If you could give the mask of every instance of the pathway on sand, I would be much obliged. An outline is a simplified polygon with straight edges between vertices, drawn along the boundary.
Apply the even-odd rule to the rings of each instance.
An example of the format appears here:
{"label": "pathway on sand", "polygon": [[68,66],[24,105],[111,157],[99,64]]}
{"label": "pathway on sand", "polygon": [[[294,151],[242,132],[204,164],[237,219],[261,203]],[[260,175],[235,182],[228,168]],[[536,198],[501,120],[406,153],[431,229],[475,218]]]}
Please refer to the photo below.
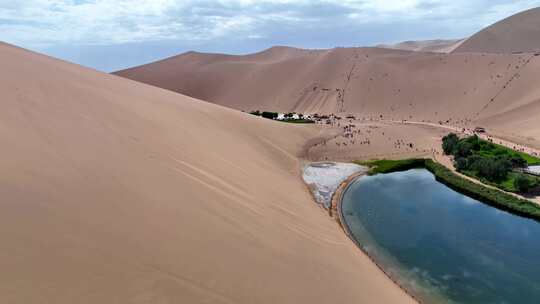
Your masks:
{"label": "pathway on sand", "polygon": [[471,135],[476,134],[481,138],[487,140],[491,139],[495,143],[499,144],[512,149],[527,153],[531,155],[540,156],[540,150],[524,145],[520,144],[507,140],[501,138],[489,133],[490,132],[482,133],[475,133],[473,130],[461,127],[448,125],[443,125],[434,123],[413,121],[389,121],[395,123],[417,125],[421,125],[430,126],[438,128],[445,129],[458,133],[467,135]]}
{"label": "pathway on sand", "polygon": [[[462,127],[425,122],[384,120],[365,122],[360,122],[356,120],[345,122],[343,120],[340,127],[342,131],[341,135],[335,136],[319,142],[307,149],[306,158],[312,161],[330,160],[335,161],[344,161],[379,159],[431,158],[442,164],[460,176],[476,183],[492,188],[494,187],[484,184],[477,180],[456,172],[450,157],[444,155],[441,146],[441,138],[451,132],[468,135],[474,134],[473,130]],[[477,136],[498,144],[533,155],[540,155],[540,150],[518,144],[484,133]],[[532,197],[525,197],[511,193],[509,194],[540,204],[540,196]],[[352,124],[355,127],[347,127]]]}

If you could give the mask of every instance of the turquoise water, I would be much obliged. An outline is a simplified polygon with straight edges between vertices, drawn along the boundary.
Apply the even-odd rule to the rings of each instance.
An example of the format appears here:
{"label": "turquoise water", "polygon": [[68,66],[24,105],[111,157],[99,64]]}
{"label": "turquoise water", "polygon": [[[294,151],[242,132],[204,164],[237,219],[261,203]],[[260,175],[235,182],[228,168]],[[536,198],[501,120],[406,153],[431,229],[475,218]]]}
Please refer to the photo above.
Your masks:
{"label": "turquoise water", "polygon": [[540,303],[540,223],[501,211],[456,192],[437,181],[429,171],[422,169],[414,169],[409,171],[362,177],[350,185],[343,198],[343,213],[347,224],[358,243],[387,272],[408,290],[428,303]]}

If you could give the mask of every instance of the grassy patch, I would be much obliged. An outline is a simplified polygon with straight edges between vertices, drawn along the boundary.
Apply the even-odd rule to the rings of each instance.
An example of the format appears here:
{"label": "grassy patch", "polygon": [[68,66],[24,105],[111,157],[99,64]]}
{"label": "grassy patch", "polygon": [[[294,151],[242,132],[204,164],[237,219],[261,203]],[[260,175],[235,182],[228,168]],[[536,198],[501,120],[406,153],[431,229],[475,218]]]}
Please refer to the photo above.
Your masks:
{"label": "grassy patch", "polygon": [[529,166],[540,165],[540,158],[533,156],[523,152],[516,151],[519,155],[527,161],[527,163]]}
{"label": "grassy patch", "polygon": [[371,175],[381,173],[388,173],[407,170],[415,168],[424,168],[424,159],[405,159],[403,160],[378,160],[359,162],[361,161],[356,161],[357,164],[366,166],[370,167],[370,171],[367,173]]}
{"label": "grassy patch", "polygon": [[500,182],[500,188],[508,192],[519,192],[518,189],[515,188],[515,181],[518,176],[518,174],[512,172],[512,173],[509,174],[505,180]]}
{"label": "grassy patch", "polygon": [[484,178],[477,176],[475,172],[466,170],[461,170],[459,172],[465,175],[478,180],[485,184],[496,187],[502,190],[509,192],[517,193],[519,191],[515,188],[514,184],[514,180],[518,177],[518,173],[512,172],[508,173],[506,177],[503,179],[496,182],[490,181]]}
{"label": "grassy patch", "polygon": [[290,123],[307,124],[311,124],[315,123],[315,121],[308,119],[299,119],[287,118],[289,119],[284,119],[279,121]]}
{"label": "grassy patch", "polygon": [[523,152],[514,150],[510,148],[497,144],[493,143],[480,139],[479,138],[480,145],[480,149],[478,152],[480,155],[485,156],[494,157],[503,155],[510,156],[518,156],[526,160],[528,166],[536,165],[540,165],[540,158],[528,154]]}

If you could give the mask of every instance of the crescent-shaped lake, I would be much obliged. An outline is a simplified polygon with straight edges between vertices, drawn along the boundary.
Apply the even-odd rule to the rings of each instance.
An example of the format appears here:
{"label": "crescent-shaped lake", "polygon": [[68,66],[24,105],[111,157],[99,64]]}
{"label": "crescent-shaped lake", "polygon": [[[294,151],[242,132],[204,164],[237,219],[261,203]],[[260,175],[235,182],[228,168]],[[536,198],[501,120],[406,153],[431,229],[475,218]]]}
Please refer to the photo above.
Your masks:
{"label": "crescent-shaped lake", "polygon": [[461,194],[438,182],[430,172],[424,169],[414,169],[408,171],[361,177],[354,181],[343,194],[342,211],[345,222],[357,243],[386,272],[401,285],[424,302],[433,303],[540,303],[540,223],[502,211]]}

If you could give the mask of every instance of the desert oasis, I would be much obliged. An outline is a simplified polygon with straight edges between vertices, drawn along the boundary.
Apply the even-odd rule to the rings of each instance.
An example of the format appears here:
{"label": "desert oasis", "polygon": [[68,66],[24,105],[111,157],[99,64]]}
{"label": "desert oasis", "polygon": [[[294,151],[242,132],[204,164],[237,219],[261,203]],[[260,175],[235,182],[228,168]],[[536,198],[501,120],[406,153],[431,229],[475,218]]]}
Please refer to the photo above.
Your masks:
{"label": "desert oasis", "polygon": [[0,303],[539,303],[540,295],[540,8],[532,8],[494,23],[465,39],[412,41],[364,47],[306,48],[276,46],[254,53],[239,55],[190,51],[142,65],[106,73],[6,43],[0,43],[0,145],[2,149],[0,161]]}

